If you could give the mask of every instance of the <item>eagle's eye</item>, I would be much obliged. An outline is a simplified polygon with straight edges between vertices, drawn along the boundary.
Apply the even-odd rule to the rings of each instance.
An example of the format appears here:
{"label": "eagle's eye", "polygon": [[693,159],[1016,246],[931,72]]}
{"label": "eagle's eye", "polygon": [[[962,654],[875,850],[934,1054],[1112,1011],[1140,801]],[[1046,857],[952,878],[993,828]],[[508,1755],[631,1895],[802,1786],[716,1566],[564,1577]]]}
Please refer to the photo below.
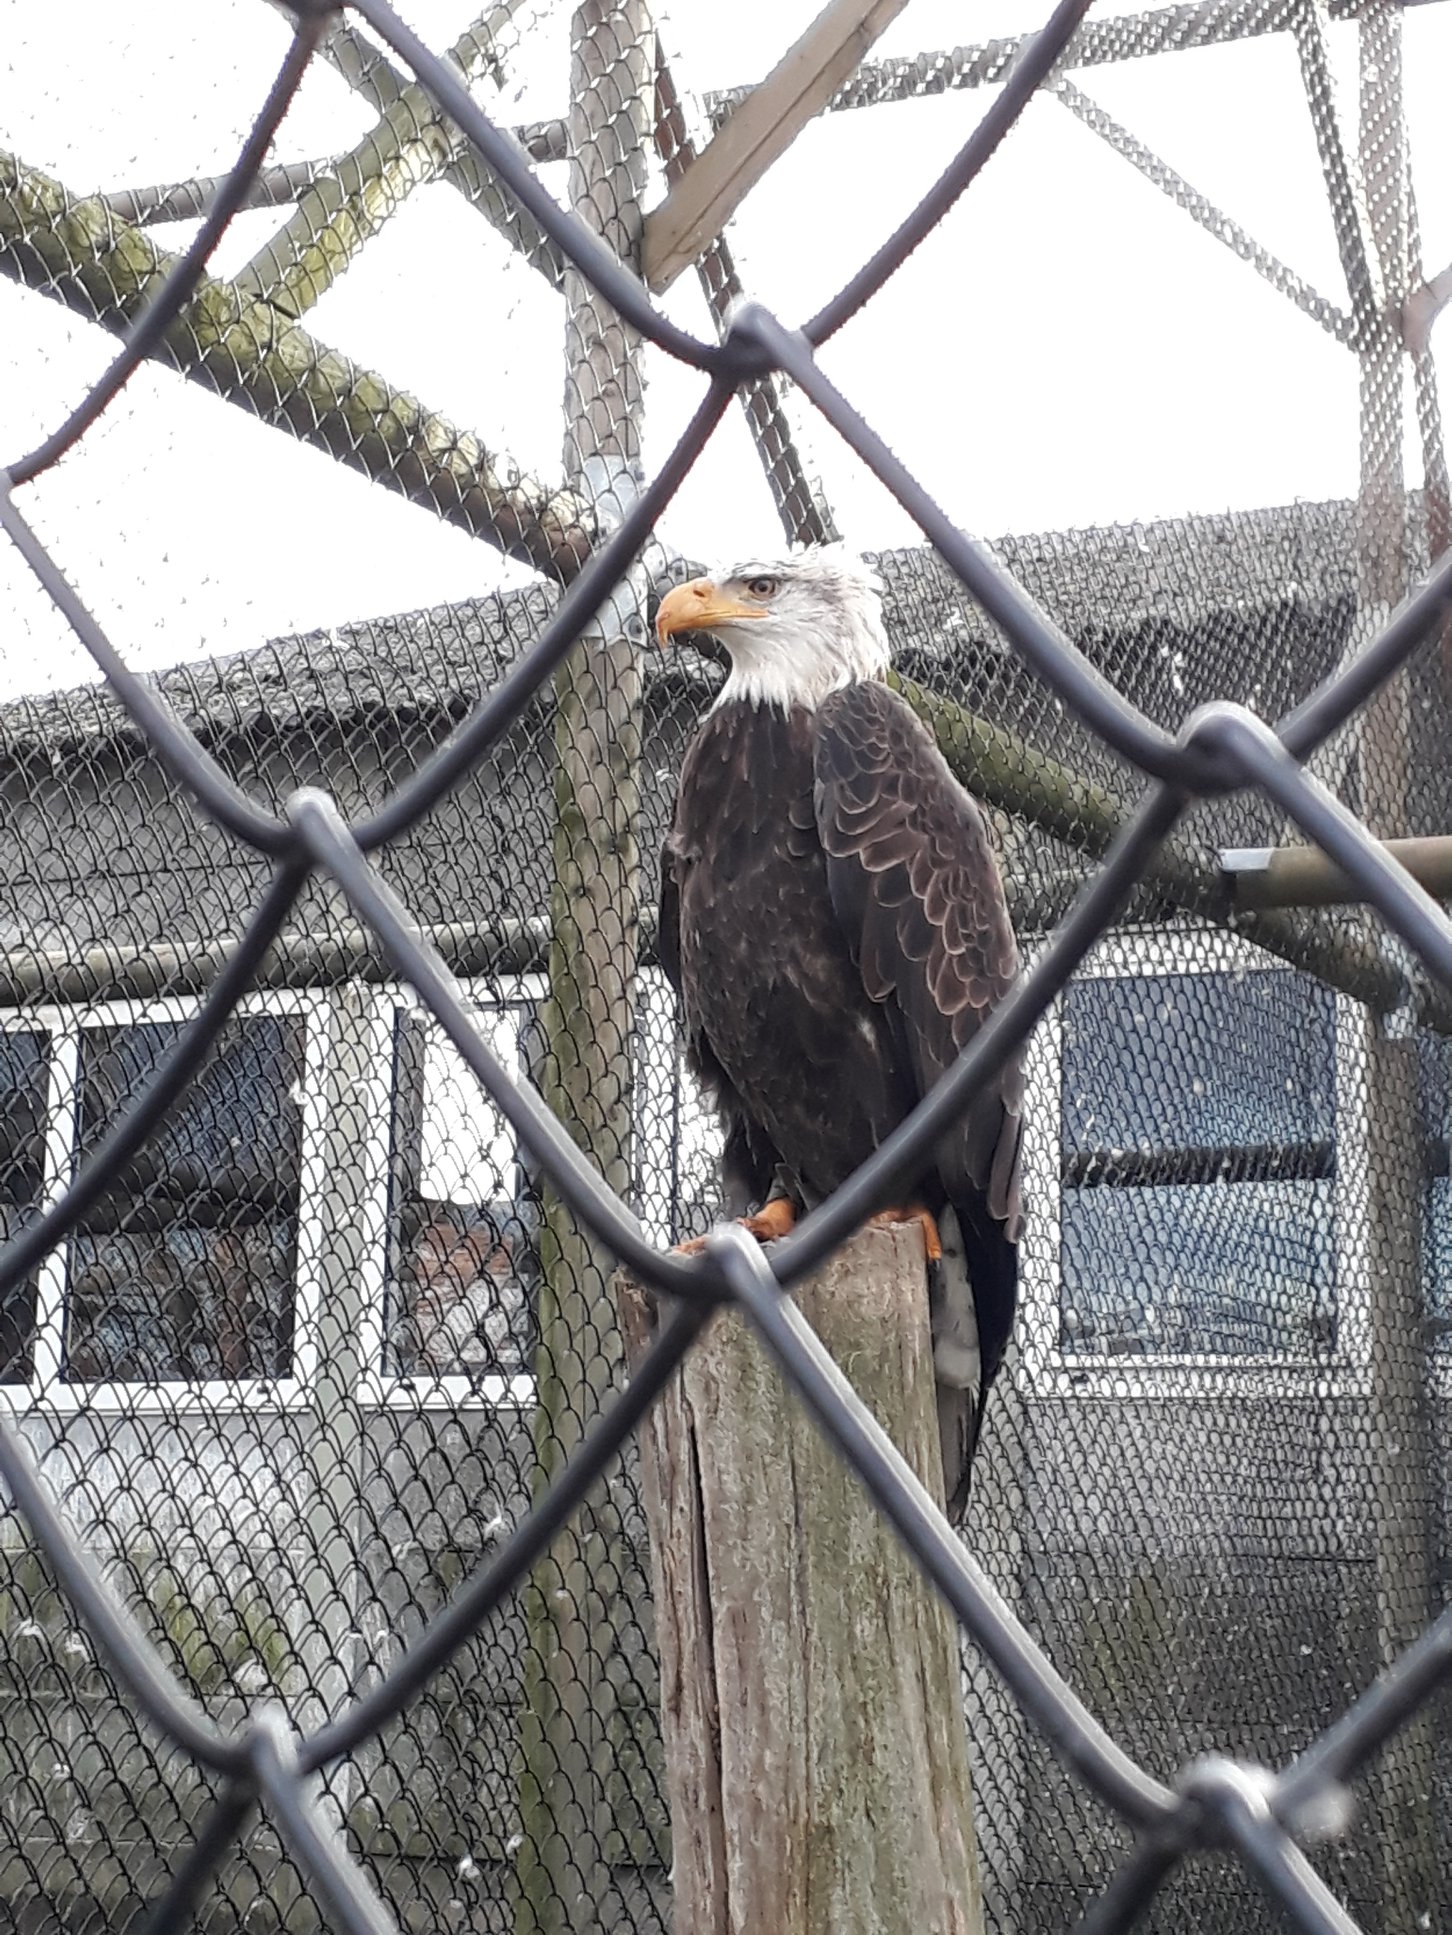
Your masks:
{"label": "eagle's eye", "polygon": [[774,595],[779,585],[779,579],[766,575],[760,575],[748,581],[745,588],[754,598],[767,599]]}

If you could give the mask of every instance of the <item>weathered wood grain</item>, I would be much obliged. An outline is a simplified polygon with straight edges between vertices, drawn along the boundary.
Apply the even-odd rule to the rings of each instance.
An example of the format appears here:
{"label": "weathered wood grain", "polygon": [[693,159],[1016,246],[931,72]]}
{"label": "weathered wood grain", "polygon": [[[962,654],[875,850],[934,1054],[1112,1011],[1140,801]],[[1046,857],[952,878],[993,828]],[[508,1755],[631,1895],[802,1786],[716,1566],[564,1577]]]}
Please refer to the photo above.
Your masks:
{"label": "weathered wood grain", "polygon": [[[675,1879],[675,1927],[696,1935],[981,1935],[982,1915],[955,1626],[856,1482],[841,1465],[734,1312],[718,1316],[643,1431],[642,1460],[651,1536]],[[803,1312],[929,1488],[941,1496],[941,1470],[921,1242],[915,1228],[865,1231],[798,1293]],[[647,1342],[653,1313],[639,1285],[616,1279],[630,1354]]]}

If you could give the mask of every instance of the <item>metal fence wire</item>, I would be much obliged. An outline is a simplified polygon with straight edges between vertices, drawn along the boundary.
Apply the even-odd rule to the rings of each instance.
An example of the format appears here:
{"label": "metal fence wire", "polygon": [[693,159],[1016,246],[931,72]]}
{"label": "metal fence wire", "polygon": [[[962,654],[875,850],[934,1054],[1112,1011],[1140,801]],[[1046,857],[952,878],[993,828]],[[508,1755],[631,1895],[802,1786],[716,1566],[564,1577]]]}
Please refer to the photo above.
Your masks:
{"label": "metal fence wire", "polygon": [[[0,967],[0,1474],[0,1910],[18,1930],[665,1930],[669,1865],[647,1559],[631,1441],[713,1310],[733,1304],[960,1620],[989,1926],[999,1934],[1262,1928],[1268,1900],[1289,1928],[1325,1935],[1441,1927],[1452,1899],[1447,1488],[1452,1290],[1452,924],[1381,842],[1448,831],[1448,507],[1419,246],[1394,109],[1398,9],[1355,8],[1365,59],[1360,160],[1342,144],[1319,0],[1244,0],[1084,24],[1088,0],[1063,0],[1038,34],[860,68],[834,106],[854,108],[997,84],[988,112],[899,229],[800,327],[746,301],[724,238],[698,264],[715,340],[673,322],[635,272],[646,182],[677,181],[700,144],[641,0],[585,0],[573,16],[568,114],[511,129],[483,113],[470,87],[505,74],[548,10],[502,1],[440,59],[383,0],[293,6],[289,53],[229,176],[90,198],[0,153],[0,268],[124,338],[114,362],[58,430],[8,470],[0,513],[9,540],[105,676],[103,686],[0,704],[7,902]],[[726,1227],[689,1259],[668,1246],[713,1223],[715,1131],[677,1060],[672,1003],[654,961],[649,884],[683,746],[721,677],[710,658],[641,652],[652,602],[674,571],[653,532],[739,394],[786,533],[820,541],[836,530],[792,413],[809,404],[928,540],[878,557],[899,681],[994,819],[1028,971],[951,1073],[859,1174],[767,1253]],[[1041,91],[1081,121],[1359,361],[1363,428],[1358,501],[984,544],[966,535],[823,368],[837,332],[931,255],[960,198]],[[522,587],[146,678],[132,671],[20,506],[152,357],[533,567]],[[966,1536],[953,1533],[822,1351],[790,1298],[1024,1042],[1030,1103],[1021,1318],[988,1418]],[[564,484],[551,487],[311,335],[302,318],[415,188],[447,181],[487,223],[521,327],[563,298],[569,378]],[[1348,283],[1340,308],[1271,256],[1066,77],[1117,60],[1278,32],[1292,38]],[[352,152],[301,166],[266,157],[312,61],[337,67],[378,118]],[[1291,839],[1328,854],[1351,881],[1352,904],[1263,905],[1217,859]],[[648,480],[640,424],[645,347],[700,382],[695,414]],[[624,1379],[609,1282],[618,1262],[674,1301],[648,1356]],[[207,264],[239,209],[293,210],[230,279]],[[1426,482],[1408,494],[1399,461],[1409,357]],[[180,257],[148,233],[161,220],[200,222]]]}

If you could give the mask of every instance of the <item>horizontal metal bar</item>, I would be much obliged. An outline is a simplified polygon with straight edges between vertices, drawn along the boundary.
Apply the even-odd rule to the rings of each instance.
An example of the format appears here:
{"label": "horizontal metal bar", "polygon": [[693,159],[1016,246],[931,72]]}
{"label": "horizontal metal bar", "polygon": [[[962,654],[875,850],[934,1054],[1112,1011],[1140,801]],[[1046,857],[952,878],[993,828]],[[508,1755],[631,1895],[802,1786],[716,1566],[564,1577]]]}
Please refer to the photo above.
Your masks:
{"label": "horizontal metal bar", "polygon": [[1075,1188],[1115,1187],[1120,1188],[1214,1186],[1243,1181],[1249,1183],[1328,1179],[1335,1174],[1335,1147],[1328,1137],[1300,1143],[1170,1147],[1148,1150],[1129,1149],[1111,1152],[1097,1149],[1064,1153],[1060,1168],[1061,1184]]}
{"label": "horizontal metal bar", "polygon": [[[1060,59],[1060,73],[1232,42],[1286,30],[1293,19],[1298,0],[1258,0],[1243,6],[1232,0],[1206,0],[1206,4],[1178,6],[1084,22]],[[827,105],[827,112],[842,112],[1001,83],[1033,34],[1000,36],[984,42],[864,63]],[[702,105],[714,125],[725,121],[751,91],[745,87],[706,92]]]}
{"label": "horizontal metal bar", "polygon": [[[1291,29],[1301,0],[1204,0],[1203,4],[1181,5],[1083,22],[1057,67],[1063,73],[1243,41]],[[982,42],[864,63],[826,106],[827,113],[845,112],[1000,83],[1032,35],[1010,35]],[[714,126],[724,121],[750,92],[748,87],[706,91],[702,106]],[[1329,10],[1333,20],[1355,18],[1360,0],[1333,0]],[[540,124],[528,131],[538,140],[552,124]],[[1438,0],[1403,0],[1403,5],[1432,5]]]}
{"label": "horizontal metal bar", "polygon": [[[112,1000],[149,1000],[205,994],[237,943],[230,938],[198,943],[99,944],[74,953],[15,948],[0,953],[0,1007],[69,1006]],[[298,932],[281,935],[261,958],[252,986],[266,990],[326,989],[350,980],[388,984],[398,979],[377,940],[362,926],[343,924],[324,933]],[[448,923],[419,929],[454,972],[464,978],[532,972],[543,964],[548,944],[548,923],[542,919],[503,919],[488,923]]]}
{"label": "horizontal metal bar", "polygon": [[[1224,849],[1218,857],[1231,905],[1239,910],[1324,906],[1359,902],[1362,897],[1357,884],[1318,847],[1296,846],[1282,848]],[[1379,843],[1381,851],[1438,901],[1452,900],[1452,836],[1445,835],[1393,840]]]}
{"label": "horizontal metal bar", "polygon": [[1270,727],[1242,706],[1220,703],[1204,708],[1187,737],[1208,750],[1213,748],[1246,783],[1254,785],[1276,802],[1307,837],[1319,843],[1359,885],[1363,896],[1444,987],[1452,987],[1452,925],[1445,911],[1390,857],[1348,807],[1294,760]]}

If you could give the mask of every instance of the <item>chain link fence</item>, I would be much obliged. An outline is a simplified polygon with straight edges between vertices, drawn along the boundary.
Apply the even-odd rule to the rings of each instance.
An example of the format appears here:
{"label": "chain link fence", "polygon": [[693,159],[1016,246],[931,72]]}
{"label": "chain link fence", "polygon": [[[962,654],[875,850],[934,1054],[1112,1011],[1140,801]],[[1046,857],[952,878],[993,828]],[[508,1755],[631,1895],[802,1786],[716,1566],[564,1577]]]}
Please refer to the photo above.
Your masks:
{"label": "chain link fence", "polygon": [[[987,1909],[994,1935],[1265,1927],[1391,1935],[1440,1926],[1452,1897],[1446,1518],[1452,1282],[1452,927],[1375,843],[1448,831],[1448,502],[1430,329],[1443,279],[1424,274],[1401,97],[1399,9],[1250,0],[1083,23],[1087,0],[1064,0],[1040,33],[858,67],[834,113],[996,86],[989,108],[904,225],[800,331],[750,303],[724,237],[699,258],[701,334],[637,280],[647,208],[742,101],[738,90],[690,107],[642,0],[494,6],[440,60],[382,0],[294,7],[290,51],[231,175],[86,196],[24,157],[0,152],[0,269],[124,339],[69,421],[10,469],[0,508],[9,541],[105,675],[104,684],[1,703],[0,1251],[0,1903],[25,1935],[134,1930],[666,1930],[670,1858],[635,1429],[717,1302],[734,1299],[960,1617]],[[993,816],[1029,973],[954,1073],[870,1167],[767,1256],[725,1234],[689,1262],[667,1248],[714,1220],[716,1130],[678,1062],[673,1004],[654,957],[655,866],[684,746],[721,679],[711,656],[642,650],[659,593],[686,570],[655,530],[736,397],[787,538],[837,534],[812,439],[831,427],[922,533],[877,557],[899,683]],[[932,293],[959,201],[1033,98],[1066,109],[1321,329],[1360,380],[1356,498],[977,543],[834,385],[816,354],[890,286]],[[44,483],[150,358],[525,566],[497,592],[140,677],[45,542]],[[964,1539],[925,1530],[912,1485],[782,1295],[862,1221],[901,1160],[1029,1039],[1021,1315],[989,1415]],[[307,316],[419,189],[442,183],[478,215],[512,337],[564,323],[563,457],[524,465],[322,340]],[[1082,91],[1071,72],[1279,35],[1311,117],[1346,297],[1321,296]],[[311,64],[336,68],[369,112],[353,151],[279,164],[268,146]],[[627,1386],[610,1285],[619,1260],[679,1305]],[[1286,905],[1254,856],[1302,840],[1333,856],[1354,898]],[[673,450],[647,446],[643,384],[672,358],[700,391]],[[556,118],[512,119],[505,85],[547,45],[570,79]],[[224,276],[208,263],[234,213],[280,207],[255,255]],[[1359,53],[1356,141],[1334,83],[1336,35]],[[1422,487],[1403,475],[1403,388],[1414,398]],[[153,237],[165,221],[200,223],[180,258]]]}

